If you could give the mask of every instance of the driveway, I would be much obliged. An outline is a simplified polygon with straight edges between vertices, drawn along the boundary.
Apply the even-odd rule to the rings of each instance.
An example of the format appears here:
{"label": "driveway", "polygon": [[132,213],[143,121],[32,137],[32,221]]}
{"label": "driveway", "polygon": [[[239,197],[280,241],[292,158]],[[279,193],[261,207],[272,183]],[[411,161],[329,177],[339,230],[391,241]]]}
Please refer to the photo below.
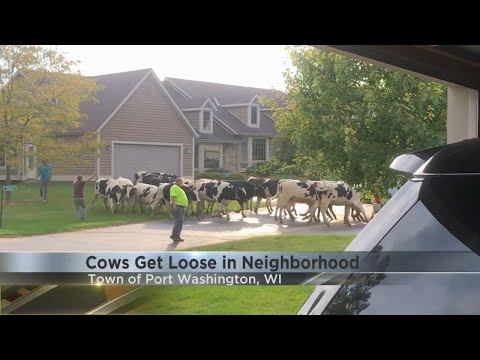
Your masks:
{"label": "driveway", "polygon": [[[235,240],[258,236],[285,234],[293,233],[298,234],[357,234],[364,228],[366,224],[352,222],[352,226],[349,227],[343,224],[343,207],[334,207],[338,220],[331,223],[331,227],[327,228],[323,223],[308,224],[299,217],[293,222],[287,218],[282,225],[275,221],[273,215],[269,215],[266,208],[260,208],[258,216],[245,210],[247,217],[242,219],[241,214],[231,213],[231,219],[228,223],[225,218],[206,218],[205,221],[198,222],[193,218],[186,218],[182,234],[185,241],[174,247],[169,238],[174,221],[163,220],[134,224],[45,235],[0,239],[0,251],[160,251],[186,248]],[[306,205],[296,204],[298,214],[306,212]],[[372,210],[371,205],[365,205],[369,218]]]}

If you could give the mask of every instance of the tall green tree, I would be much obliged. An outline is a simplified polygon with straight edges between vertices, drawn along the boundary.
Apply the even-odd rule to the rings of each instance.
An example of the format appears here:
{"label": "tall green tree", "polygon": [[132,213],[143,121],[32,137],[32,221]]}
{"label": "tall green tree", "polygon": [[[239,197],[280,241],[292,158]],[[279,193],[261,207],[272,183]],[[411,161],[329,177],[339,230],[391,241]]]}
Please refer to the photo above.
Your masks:
{"label": "tall green tree", "polygon": [[[74,70],[77,62],[69,59],[62,53],[53,48],[37,46],[9,45],[0,45],[0,144],[2,160],[6,168],[6,183],[10,185],[12,169],[20,165],[25,144],[32,144],[38,146],[38,158],[47,157],[51,160],[72,159],[81,158],[77,155],[83,151],[96,149],[96,137],[92,134],[87,134],[79,141],[74,143],[56,135],[64,133],[68,129],[79,127],[81,123],[80,103],[87,101],[94,101],[94,94],[99,88],[94,80],[83,77],[79,72]],[[6,203],[10,202],[9,196]]]}
{"label": "tall green tree", "polygon": [[385,68],[310,47],[296,46],[288,48],[294,69],[288,69],[285,74],[288,107],[279,109],[272,101],[271,104],[278,131],[291,139],[297,146],[297,155],[302,161],[315,162],[321,173],[327,173],[336,178],[369,190],[376,190],[384,194],[389,187],[395,186],[405,180],[405,175],[389,169],[390,162],[397,156],[407,152],[446,143],[446,88],[441,85]]}

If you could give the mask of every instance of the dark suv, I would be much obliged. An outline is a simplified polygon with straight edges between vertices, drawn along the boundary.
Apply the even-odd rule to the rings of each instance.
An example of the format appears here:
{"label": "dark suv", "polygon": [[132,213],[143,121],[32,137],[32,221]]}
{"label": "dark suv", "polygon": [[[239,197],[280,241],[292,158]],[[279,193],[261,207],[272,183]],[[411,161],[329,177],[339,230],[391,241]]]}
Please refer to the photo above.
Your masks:
{"label": "dark suv", "polygon": [[[345,251],[412,251],[445,251],[449,252],[464,251],[480,254],[480,139],[471,139],[456,143],[406,154],[398,157],[391,165],[392,169],[413,174],[412,178],[403,186],[358,235]],[[480,273],[391,273],[353,274],[345,285],[318,285],[300,310],[298,314],[313,315],[399,314],[480,314]]]}

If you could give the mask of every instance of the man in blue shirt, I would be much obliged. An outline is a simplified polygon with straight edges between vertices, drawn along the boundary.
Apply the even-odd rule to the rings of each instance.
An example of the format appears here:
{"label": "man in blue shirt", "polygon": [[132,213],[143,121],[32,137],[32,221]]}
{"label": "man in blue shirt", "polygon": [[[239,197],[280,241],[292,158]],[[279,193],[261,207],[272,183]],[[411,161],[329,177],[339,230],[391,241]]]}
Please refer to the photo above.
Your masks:
{"label": "man in blue shirt", "polygon": [[47,164],[46,160],[42,160],[42,165],[38,167],[37,175],[37,179],[41,180],[40,181],[40,200],[44,202],[46,202],[47,198],[47,190],[48,184],[51,178],[51,168],[50,164]]}

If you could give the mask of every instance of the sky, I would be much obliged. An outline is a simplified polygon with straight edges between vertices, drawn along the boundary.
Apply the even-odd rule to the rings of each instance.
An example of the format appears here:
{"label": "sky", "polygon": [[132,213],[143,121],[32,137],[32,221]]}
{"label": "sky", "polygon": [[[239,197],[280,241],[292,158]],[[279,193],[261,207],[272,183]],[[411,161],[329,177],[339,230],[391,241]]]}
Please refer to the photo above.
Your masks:
{"label": "sky", "polygon": [[291,66],[285,45],[167,45],[58,45],[57,48],[66,53],[70,59],[80,61],[79,69],[83,75],[90,76],[148,68],[152,68],[160,79],[167,77],[172,77],[262,88],[274,88],[280,90],[285,90],[283,72]]}

